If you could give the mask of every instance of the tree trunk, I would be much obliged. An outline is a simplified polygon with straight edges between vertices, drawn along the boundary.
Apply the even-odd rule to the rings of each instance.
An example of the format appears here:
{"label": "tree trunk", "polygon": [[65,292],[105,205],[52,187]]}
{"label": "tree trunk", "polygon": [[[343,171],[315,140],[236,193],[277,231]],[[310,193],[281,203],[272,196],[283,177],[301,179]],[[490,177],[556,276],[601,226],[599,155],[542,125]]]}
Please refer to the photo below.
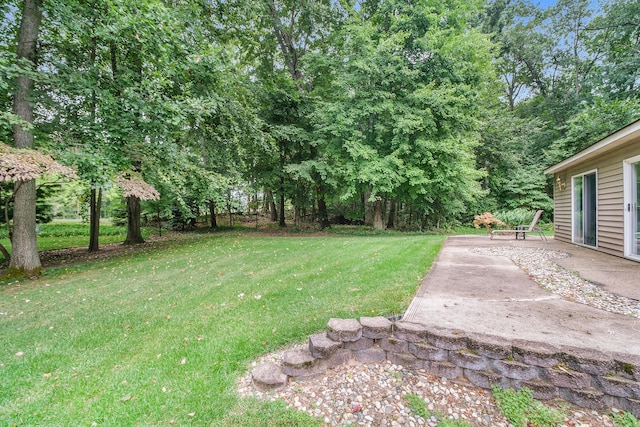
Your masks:
{"label": "tree trunk", "polygon": [[[285,216],[285,201],[284,186],[285,180],[284,182],[284,177],[280,177],[279,211],[279,226],[282,227],[286,227]],[[281,157],[281,166],[282,164],[282,155]]]}
{"label": "tree trunk", "polygon": [[286,227],[285,214],[285,198],[284,193],[281,193],[279,197],[279,226],[282,227]]}
{"label": "tree trunk", "polygon": [[99,249],[99,238],[100,216],[102,197],[102,188],[92,188],[90,196],[90,239],[88,251],[91,252],[97,252]]}
{"label": "tree trunk", "polygon": [[369,207],[370,203],[369,202],[370,193],[366,192],[368,193],[363,193],[361,196],[362,207],[364,215],[363,221],[364,220],[364,225],[372,226],[373,224],[373,219],[371,214],[371,210]]}
{"label": "tree trunk", "polygon": [[382,199],[376,199],[374,203],[373,222],[373,228],[377,230],[384,230],[383,211],[383,203],[384,203]]}
{"label": "tree trunk", "polygon": [[[39,276],[41,265],[37,248],[36,223],[36,189],[35,180],[16,182],[14,189],[14,204],[12,248],[12,254],[8,274],[13,275]],[[42,14],[40,8],[43,0],[25,0],[23,4],[22,17],[18,36],[17,53],[17,60],[29,60],[35,70],[36,48]],[[34,81],[27,75],[22,75],[17,77],[17,85],[13,101],[13,113],[26,123],[33,123],[33,105],[29,102]],[[33,135],[29,133],[18,124],[13,126],[14,147],[19,148],[33,148]]]}
{"label": "tree trunk", "polygon": [[294,205],[294,221],[295,225],[297,228],[301,228],[302,224],[302,215],[300,206],[296,205],[295,207]]}
{"label": "tree trunk", "polygon": [[211,221],[211,228],[217,228],[217,221],[215,209],[215,202],[212,200],[209,201],[209,206]]}
{"label": "tree trunk", "polygon": [[273,195],[269,190],[269,200],[268,198],[269,208],[270,220],[274,222],[278,221],[278,214],[276,205],[274,199]]}
{"label": "tree trunk", "polygon": [[131,195],[130,197],[127,197],[127,210],[128,214],[127,235],[124,245],[130,245],[144,243],[141,231],[141,220],[140,222],[141,214],[140,199]]}
{"label": "tree trunk", "polygon": [[389,229],[394,229],[395,227],[396,206],[395,200],[394,202],[393,200],[388,203],[390,204],[389,211],[386,228]]}
{"label": "tree trunk", "polygon": [[263,194],[262,213],[263,216],[266,216],[270,214],[270,201],[272,198],[271,192],[267,190],[265,190]]}
{"label": "tree trunk", "polygon": [[14,210],[12,240],[12,254],[8,272],[11,276],[18,275],[24,275],[28,277],[40,276],[41,264],[37,248],[36,223],[36,189],[35,180],[19,181],[15,184],[14,196]]}
{"label": "tree trunk", "polygon": [[321,229],[325,229],[331,227],[328,217],[327,207],[326,202],[323,196],[318,198],[317,202],[318,208],[319,224]]}

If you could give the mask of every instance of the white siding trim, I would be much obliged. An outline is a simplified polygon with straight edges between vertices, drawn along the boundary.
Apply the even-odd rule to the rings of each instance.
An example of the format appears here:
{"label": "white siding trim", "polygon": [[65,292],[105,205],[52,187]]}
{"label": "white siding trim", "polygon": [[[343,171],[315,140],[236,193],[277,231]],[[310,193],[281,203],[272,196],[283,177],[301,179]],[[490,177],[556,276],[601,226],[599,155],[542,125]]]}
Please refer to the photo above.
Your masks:
{"label": "white siding trim", "polygon": [[636,261],[640,261],[640,255],[633,254],[632,247],[633,240],[629,237],[630,231],[634,229],[631,215],[628,215],[626,208],[628,203],[632,203],[633,190],[632,186],[636,184],[629,182],[629,178],[631,171],[632,164],[640,162],[640,155],[623,160],[623,176],[624,198],[624,203],[623,207],[624,215],[624,234],[623,239],[624,243],[624,256]]}

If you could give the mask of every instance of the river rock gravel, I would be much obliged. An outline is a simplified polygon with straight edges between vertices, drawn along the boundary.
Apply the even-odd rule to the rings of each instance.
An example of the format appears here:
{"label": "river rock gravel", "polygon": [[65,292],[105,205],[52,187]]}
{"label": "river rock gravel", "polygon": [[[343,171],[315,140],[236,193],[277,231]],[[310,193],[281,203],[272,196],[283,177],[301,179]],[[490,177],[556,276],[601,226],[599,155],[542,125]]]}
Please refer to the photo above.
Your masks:
{"label": "river rock gravel", "polygon": [[[269,400],[282,399],[289,406],[318,418],[327,426],[376,426],[411,427],[420,426],[437,427],[442,420],[457,420],[462,423],[448,425],[463,426],[463,421],[472,426],[511,427],[497,407],[490,391],[473,386],[436,377],[423,370],[411,370],[387,361],[379,364],[366,364],[353,361],[347,365],[328,370],[323,376],[301,381],[291,380],[283,389],[263,393],[252,386],[251,369],[266,362],[280,363],[285,350],[304,348],[308,344],[300,344],[280,351],[268,354],[253,363],[248,372],[238,380],[238,391],[240,395]],[[617,313],[640,317],[640,303],[635,300],[608,293],[551,261],[569,255],[563,252],[532,248],[495,247],[473,249],[472,252],[482,255],[506,256],[531,276],[540,286],[569,300]],[[543,402],[548,406],[561,410],[566,417],[561,427],[615,427],[608,413],[581,408],[559,399]],[[428,413],[421,416],[407,400],[407,395],[417,395],[424,401]]]}
{"label": "river rock gravel", "polygon": [[[444,419],[464,421],[470,426],[511,427],[497,407],[490,391],[473,386],[435,377],[424,370],[411,370],[387,361],[379,364],[365,364],[354,361],[349,364],[328,370],[324,376],[300,381],[291,380],[285,388],[276,391],[262,392],[252,386],[250,370],[238,380],[239,395],[266,400],[282,399],[290,407],[306,413],[321,420],[324,426],[370,426],[413,427],[420,426],[437,427]],[[554,400],[545,404],[563,411],[566,417],[562,427],[615,427],[614,423],[606,413],[579,408],[564,401]],[[407,395],[415,395],[424,401],[428,413],[421,417],[408,401]],[[283,351],[266,355],[252,364],[251,369],[268,361],[280,363]],[[304,348],[303,344],[290,349]],[[462,427],[463,423],[454,426]]]}

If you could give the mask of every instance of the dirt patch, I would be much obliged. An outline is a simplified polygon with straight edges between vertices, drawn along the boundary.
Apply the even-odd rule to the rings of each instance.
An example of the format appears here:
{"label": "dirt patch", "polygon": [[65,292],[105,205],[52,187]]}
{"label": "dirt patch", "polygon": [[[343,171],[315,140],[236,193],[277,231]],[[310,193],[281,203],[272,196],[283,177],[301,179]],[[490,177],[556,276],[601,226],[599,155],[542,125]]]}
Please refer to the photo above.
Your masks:
{"label": "dirt patch", "polygon": [[[43,268],[55,268],[65,266],[72,266],[94,261],[107,259],[127,254],[135,253],[153,248],[166,241],[174,240],[180,236],[180,233],[167,233],[160,236],[149,236],[143,244],[131,245],[124,245],[120,243],[101,244],[99,252],[88,252],[86,246],[44,251],[40,252],[40,260]],[[0,262],[0,275],[5,267],[9,267],[5,259]]]}

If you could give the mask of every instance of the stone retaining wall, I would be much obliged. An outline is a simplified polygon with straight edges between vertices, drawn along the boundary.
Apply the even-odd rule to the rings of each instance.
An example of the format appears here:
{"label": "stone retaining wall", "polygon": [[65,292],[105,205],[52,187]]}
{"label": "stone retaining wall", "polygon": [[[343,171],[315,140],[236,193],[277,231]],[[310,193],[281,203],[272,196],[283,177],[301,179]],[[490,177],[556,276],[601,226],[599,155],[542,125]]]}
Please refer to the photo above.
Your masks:
{"label": "stone retaining wall", "polygon": [[436,376],[470,383],[489,390],[494,384],[504,388],[530,388],[537,399],[544,400],[559,397],[584,408],[603,409],[616,407],[640,417],[640,356],[616,353],[607,353],[571,347],[554,347],[546,344],[522,340],[507,340],[495,336],[467,333],[463,331],[437,328],[401,321],[394,322],[382,317],[363,317],[358,321],[354,319],[330,319],[325,333],[310,336],[308,349],[284,352],[281,366],[270,363],[256,367],[252,373],[254,386],[263,390],[282,388],[291,377],[301,380],[323,375],[327,370],[354,360],[364,363],[378,363],[386,360],[409,368],[424,369]]}

